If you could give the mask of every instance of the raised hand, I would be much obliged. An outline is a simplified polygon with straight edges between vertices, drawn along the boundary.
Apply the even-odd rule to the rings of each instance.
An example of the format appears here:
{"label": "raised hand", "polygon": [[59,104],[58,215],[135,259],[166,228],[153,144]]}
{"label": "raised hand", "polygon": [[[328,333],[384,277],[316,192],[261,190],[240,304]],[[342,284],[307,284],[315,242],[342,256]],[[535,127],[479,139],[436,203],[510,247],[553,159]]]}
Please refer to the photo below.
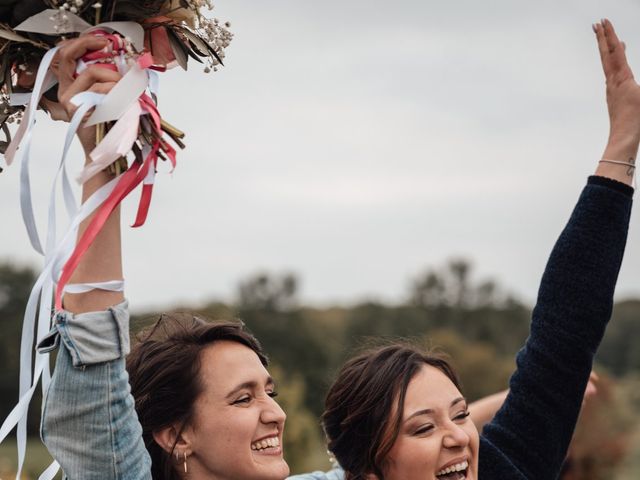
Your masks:
{"label": "raised hand", "polygon": [[603,69],[606,82],[606,94],[610,123],[609,141],[602,158],[608,161],[623,162],[618,164],[606,162],[600,164],[596,173],[605,176],[627,183],[632,182],[635,169],[629,165],[635,165],[640,137],[640,88],[627,61],[625,44],[619,40],[612,24],[609,20],[605,19],[600,23],[594,24],[593,28],[596,35]]}
{"label": "raised hand", "polygon": [[[122,77],[119,73],[96,65],[90,66],[80,74],[76,75],[76,68],[78,59],[90,51],[106,48],[109,42],[104,38],[92,35],[86,35],[75,39],[65,41],[60,44],[60,49],[57,53],[52,63],[52,69],[59,81],[58,92],[59,104],[45,100],[45,106],[55,120],[69,121],[77,108],[71,101],[76,94],[85,91],[100,93],[108,93]],[[86,151],[90,150],[94,146],[95,140],[94,128],[89,129],[80,129],[78,135]]]}

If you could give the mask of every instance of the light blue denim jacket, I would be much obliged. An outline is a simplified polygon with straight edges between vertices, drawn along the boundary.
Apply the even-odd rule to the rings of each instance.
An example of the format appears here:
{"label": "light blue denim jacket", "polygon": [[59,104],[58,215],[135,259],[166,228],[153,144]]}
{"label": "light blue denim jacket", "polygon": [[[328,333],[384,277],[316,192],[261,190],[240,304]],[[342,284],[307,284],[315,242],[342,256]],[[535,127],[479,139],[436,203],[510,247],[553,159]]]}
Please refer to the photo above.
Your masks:
{"label": "light blue denim jacket", "polygon": [[[39,352],[51,351],[59,347],[54,373],[45,401],[41,431],[42,438],[53,457],[59,462],[68,480],[151,480],[151,460],[142,439],[142,431],[134,406],[125,365],[125,357],[130,351],[128,302],[124,302],[105,311],[75,315],[64,311],[56,314],[53,329],[39,345]],[[289,480],[344,480],[343,469],[336,468],[328,472],[316,472],[292,476]]]}

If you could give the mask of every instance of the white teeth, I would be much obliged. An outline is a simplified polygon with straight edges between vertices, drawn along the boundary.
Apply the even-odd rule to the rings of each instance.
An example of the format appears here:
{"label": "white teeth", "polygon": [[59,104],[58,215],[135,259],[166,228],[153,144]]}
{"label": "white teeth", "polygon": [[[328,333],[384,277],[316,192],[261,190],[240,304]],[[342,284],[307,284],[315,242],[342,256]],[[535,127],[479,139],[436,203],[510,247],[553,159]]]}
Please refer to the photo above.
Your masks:
{"label": "white teeth", "polygon": [[466,470],[468,467],[468,463],[469,462],[465,461],[458,464],[453,465],[442,470],[436,473],[436,476],[444,475],[449,473],[461,471]]}
{"label": "white teeth", "polygon": [[262,450],[268,448],[274,448],[280,446],[279,437],[271,437],[266,439],[252,443],[250,448],[253,450]]}

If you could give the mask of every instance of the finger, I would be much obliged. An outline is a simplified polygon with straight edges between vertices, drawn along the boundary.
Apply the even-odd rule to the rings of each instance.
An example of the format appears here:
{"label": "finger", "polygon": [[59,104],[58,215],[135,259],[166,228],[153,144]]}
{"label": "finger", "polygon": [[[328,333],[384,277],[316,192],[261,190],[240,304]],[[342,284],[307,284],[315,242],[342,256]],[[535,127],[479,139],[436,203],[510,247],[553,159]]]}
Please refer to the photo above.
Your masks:
{"label": "finger", "polygon": [[53,69],[58,77],[61,87],[64,88],[68,85],[73,82],[78,58],[82,57],[86,52],[101,49],[108,45],[108,40],[91,35],[87,35],[69,41],[63,42],[61,46],[53,60]]}
{"label": "finger", "polygon": [[78,93],[85,91],[90,90],[93,85],[97,83],[113,83],[114,85],[121,79],[121,75],[118,73],[109,69],[96,66],[91,66],[82,72],[64,91],[60,98],[60,100],[63,104],[67,102]]}
{"label": "finger", "polygon": [[89,91],[96,93],[103,94],[108,94],[111,90],[116,84],[118,82],[105,82],[101,83],[94,83],[89,89]]}
{"label": "finger", "polygon": [[626,47],[624,43],[619,40],[612,23],[608,19],[603,19],[603,28],[609,51],[609,55],[608,57],[611,67],[615,73],[621,73],[626,78],[628,74],[633,78],[633,75],[627,61],[626,54]]}
{"label": "finger", "polygon": [[606,77],[608,66],[608,61],[609,51],[602,24],[597,23],[593,25],[594,32],[595,31],[602,65]]}
{"label": "finger", "polygon": [[612,23],[607,19],[603,19],[602,22],[603,29],[609,50],[612,54],[620,45],[620,41],[616,33]]}

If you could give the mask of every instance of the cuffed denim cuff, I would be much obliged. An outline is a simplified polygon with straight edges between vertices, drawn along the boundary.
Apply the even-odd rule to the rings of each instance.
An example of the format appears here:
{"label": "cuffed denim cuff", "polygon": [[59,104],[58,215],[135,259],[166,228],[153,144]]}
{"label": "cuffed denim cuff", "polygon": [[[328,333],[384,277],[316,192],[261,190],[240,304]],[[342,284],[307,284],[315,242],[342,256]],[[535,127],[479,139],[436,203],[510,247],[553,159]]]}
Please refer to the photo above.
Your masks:
{"label": "cuffed denim cuff", "polygon": [[128,303],[126,300],[104,311],[83,313],[76,315],[66,311],[56,312],[54,319],[54,326],[47,336],[38,344],[38,351],[42,354],[57,349],[61,340],[71,356],[73,367],[79,367],[102,363],[125,357],[130,352]]}

